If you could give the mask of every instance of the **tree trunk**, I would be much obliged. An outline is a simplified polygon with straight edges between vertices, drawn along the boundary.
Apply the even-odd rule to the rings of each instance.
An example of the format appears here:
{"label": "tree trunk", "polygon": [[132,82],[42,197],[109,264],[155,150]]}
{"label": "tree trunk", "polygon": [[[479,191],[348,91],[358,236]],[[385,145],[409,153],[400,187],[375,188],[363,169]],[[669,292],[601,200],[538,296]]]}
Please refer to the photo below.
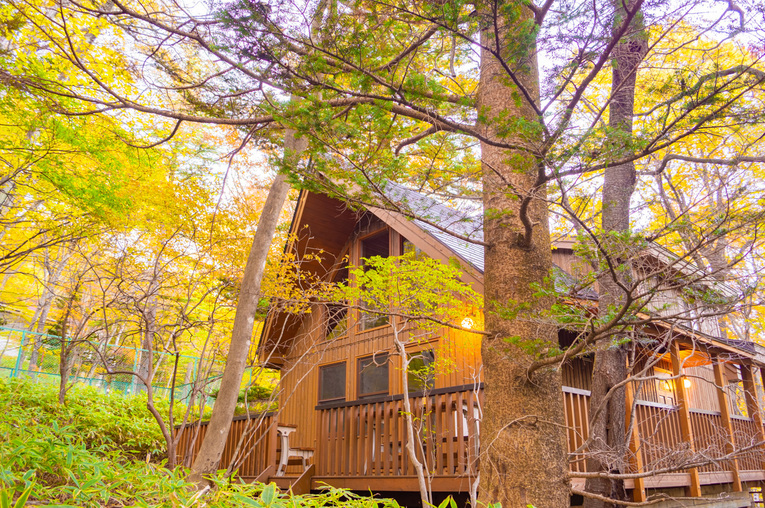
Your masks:
{"label": "tree trunk", "polygon": [[[478,100],[479,125],[488,138],[527,147],[531,150],[504,150],[482,142],[484,221],[485,251],[485,329],[495,335],[493,339],[485,338],[481,344],[485,378],[485,400],[481,430],[481,443],[479,503],[501,503],[503,508],[525,508],[529,505],[547,508],[568,507],[569,501],[563,401],[560,372],[552,368],[539,370],[529,379],[527,369],[536,357],[535,346],[558,346],[555,326],[533,319],[549,309],[550,301],[534,297],[533,283],[542,284],[552,268],[551,249],[545,188],[536,184],[541,162],[533,153],[538,135],[524,136],[521,129],[506,127],[511,122],[525,123],[538,122],[536,114],[494,56],[484,49],[481,56],[480,81]],[[532,99],[538,103],[539,86],[535,46],[516,44],[528,29],[530,11],[523,4],[501,5],[519,17],[512,22],[505,21],[506,11],[495,13],[491,4],[479,8],[483,45],[496,48],[493,20],[496,16],[501,49],[509,51],[505,59],[515,67],[517,78]],[[516,309],[528,305],[516,316],[504,314],[502,307]]]}
{"label": "tree trunk", "polygon": [[[279,173],[272,184],[261,215],[245,267],[234,322],[226,365],[206,433],[198,453],[191,467],[192,472],[189,479],[201,487],[207,484],[204,476],[214,473],[218,466],[228,435],[235,409],[250,347],[265,265],[283,206],[290,188],[284,174]],[[286,130],[284,143],[285,163],[290,164],[296,163],[300,153],[305,149],[305,141],[295,139],[293,130]]]}
{"label": "tree trunk", "polygon": [[159,287],[158,275],[156,272],[152,274],[152,279],[147,289],[146,303],[142,313],[144,324],[144,333],[142,338],[140,358],[138,365],[138,377],[136,381],[136,388],[135,392],[146,390],[149,385],[151,385],[153,376],[153,342],[156,331],[156,317],[157,313],[156,300],[156,293]]}
{"label": "tree trunk", "polygon": [[28,368],[29,372],[37,369],[38,365],[40,348],[42,345],[42,335],[45,331],[47,320],[54,301],[55,296],[54,287],[58,284],[64,269],[68,263],[73,251],[65,245],[60,248],[64,249],[59,260],[51,267],[50,248],[46,249],[45,260],[45,270],[47,277],[39,304],[32,321],[30,324],[30,329],[36,331],[38,335],[35,335]]}
{"label": "tree trunk", "polygon": [[[593,371],[589,420],[590,426],[587,471],[623,473],[627,471],[628,445],[626,427],[625,387],[617,388],[606,401],[606,394],[615,386],[627,378],[627,345],[621,344],[596,351]],[[628,33],[614,49],[611,101],[609,108],[609,127],[622,134],[616,139],[622,143],[632,135],[634,100],[637,69],[647,49],[639,14],[634,19]],[[614,265],[632,264],[631,247],[619,240],[623,236],[612,234],[629,232],[630,226],[630,202],[636,183],[635,163],[629,162],[605,170],[602,194],[602,229],[601,242]],[[617,270],[621,280],[615,280],[608,272],[599,277],[599,315],[606,315],[610,308],[618,308],[625,304],[626,294],[618,283],[629,284],[630,267],[626,266],[623,271]],[[627,500],[624,481],[602,478],[589,478],[584,486],[586,491],[616,500]],[[602,508],[619,505],[587,497],[584,504],[586,508]],[[618,19],[626,14],[621,3],[615,0],[614,4]],[[602,401],[607,406],[594,418]]]}

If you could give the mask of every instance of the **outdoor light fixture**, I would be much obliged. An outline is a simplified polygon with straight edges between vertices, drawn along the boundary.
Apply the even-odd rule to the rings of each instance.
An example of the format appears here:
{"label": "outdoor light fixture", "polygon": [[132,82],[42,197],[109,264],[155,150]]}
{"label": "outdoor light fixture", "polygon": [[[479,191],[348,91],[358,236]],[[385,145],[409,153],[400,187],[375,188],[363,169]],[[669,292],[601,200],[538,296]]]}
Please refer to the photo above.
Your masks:
{"label": "outdoor light fixture", "polygon": [[689,379],[685,379],[684,378],[683,383],[685,387],[686,388],[690,388],[692,384],[690,380]]}
{"label": "outdoor light fixture", "polygon": [[461,325],[464,328],[468,329],[472,329],[474,325],[474,321],[469,317],[467,317],[462,320]]}

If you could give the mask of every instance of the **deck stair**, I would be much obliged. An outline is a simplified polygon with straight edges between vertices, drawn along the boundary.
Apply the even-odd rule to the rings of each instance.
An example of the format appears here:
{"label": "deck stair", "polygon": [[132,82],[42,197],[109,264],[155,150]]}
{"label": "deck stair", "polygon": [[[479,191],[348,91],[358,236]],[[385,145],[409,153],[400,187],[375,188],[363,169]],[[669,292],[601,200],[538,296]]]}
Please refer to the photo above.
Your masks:
{"label": "deck stair", "polygon": [[291,490],[293,494],[299,495],[309,493],[311,489],[311,480],[315,473],[315,465],[311,464],[299,475],[270,476],[268,479],[268,483],[274,482],[280,490],[285,491]]}

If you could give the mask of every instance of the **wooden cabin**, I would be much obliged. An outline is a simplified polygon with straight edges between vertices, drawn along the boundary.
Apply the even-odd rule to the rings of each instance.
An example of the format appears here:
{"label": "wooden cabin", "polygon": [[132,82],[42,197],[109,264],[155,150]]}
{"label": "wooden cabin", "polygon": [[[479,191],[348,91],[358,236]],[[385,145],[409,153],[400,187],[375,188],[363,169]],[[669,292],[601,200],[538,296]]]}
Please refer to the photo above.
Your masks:
{"label": "wooden cabin", "polygon": [[[479,335],[449,328],[409,343],[408,348],[419,371],[406,373],[410,393],[404,394],[401,361],[394,353],[390,317],[364,314],[340,305],[314,305],[309,313],[297,314],[271,309],[257,351],[262,364],[281,370],[278,413],[235,419],[220,468],[234,464],[244,480],[274,481],[297,492],[319,489],[325,484],[368,492],[417,492],[417,479],[404,451],[406,435],[402,416],[404,397],[408,397],[417,420],[422,459],[428,464],[434,492],[467,493],[478,475],[483,387]],[[765,481],[765,434],[757,386],[762,386],[763,349],[755,344],[721,339],[714,323],[676,323],[656,322],[644,331],[637,363],[642,366],[641,381],[628,390],[628,402],[634,399],[635,430],[632,434],[628,473],[671,469],[691,457],[708,458],[697,468],[626,480],[634,500],[644,500],[655,488],[693,496],[722,491],[741,491],[751,482]],[[288,247],[299,257],[310,251],[320,256],[307,256],[301,269],[330,282],[348,277],[348,264],[359,267],[367,256],[398,256],[411,248],[444,262],[460,262],[464,281],[481,293],[483,286],[483,248],[444,233],[442,229],[456,230],[465,237],[483,234],[476,222],[415,192],[392,185],[392,202],[402,202],[428,217],[430,221],[410,220],[401,214],[372,207],[358,212],[325,195],[301,192],[291,227],[294,240]],[[592,364],[585,356],[563,366],[563,392],[571,473],[586,471],[582,444],[586,440]],[[553,259],[558,269],[570,274],[586,269],[576,262],[570,242],[554,246]],[[206,427],[203,423],[198,432],[187,432],[178,453],[189,458],[197,450]],[[598,296],[593,290],[577,290],[574,297],[593,306]],[[465,308],[465,323],[480,322],[480,310]],[[657,313],[668,309],[666,294],[650,304]],[[440,359],[448,359],[449,368],[424,369]],[[584,479],[572,477],[574,487],[583,489]],[[661,263],[661,255],[653,253],[648,260]]]}

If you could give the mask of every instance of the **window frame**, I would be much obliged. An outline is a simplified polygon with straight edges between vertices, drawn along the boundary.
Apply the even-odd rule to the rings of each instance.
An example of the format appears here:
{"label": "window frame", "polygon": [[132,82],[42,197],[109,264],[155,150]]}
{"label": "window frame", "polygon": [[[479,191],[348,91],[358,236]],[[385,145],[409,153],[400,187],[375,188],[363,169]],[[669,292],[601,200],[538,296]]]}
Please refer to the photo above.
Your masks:
{"label": "window frame", "polygon": [[[427,367],[436,363],[436,347],[430,347],[406,352],[408,361],[406,374],[407,374],[408,393],[427,393],[436,389],[436,383],[437,375],[434,369],[432,372],[432,377],[428,380],[422,380],[426,382],[426,386],[420,386],[416,389],[412,390],[411,380],[409,376],[415,374],[409,370],[412,359],[417,356],[421,356],[426,353],[430,353],[432,356],[432,361],[427,365],[424,366]],[[433,386],[427,386],[427,381],[431,382]]]}
{"label": "window frame", "polygon": [[[357,358],[356,365],[357,372],[356,381],[356,390],[358,399],[362,399],[371,397],[384,396],[390,395],[391,380],[390,379],[390,354],[387,352],[380,353],[362,356]],[[366,367],[362,368],[361,363],[368,360],[372,360],[368,365],[374,365],[374,368],[380,368],[384,367],[386,371],[386,388],[384,391],[380,391],[365,393],[361,393],[362,383],[362,378],[363,371]]]}
{"label": "window frame", "polygon": [[[357,309],[355,313],[355,328],[358,333],[363,333],[383,327],[389,326],[390,322],[391,316],[387,314],[364,313],[361,309]],[[363,258],[372,256],[364,256],[364,242],[378,235],[386,234],[388,242],[388,255],[385,257],[393,257],[395,254],[392,248],[392,239],[394,230],[389,227],[389,225],[361,235],[355,240],[357,256],[357,263],[359,267],[364,268]],[[376,320],[385,317],[387,322],[380,324],[376,324],[373,326],[365,327],[366,323],[364,316],[376,316]]]}
{"label": "window frame", "polygon": [[[317,400],[319,404],[323,404],[337,402],[342,402],[347,400],[347,361],[343,360],[344,361],[333,362],[321,365],[318,368],[318,381]],[[320,398],[322,397],[323,380],[322,371],[330,367],[334,367],[342,365],[345,378],[343,384],[343,393],[342,397],[338,397],[325,399]]]}

